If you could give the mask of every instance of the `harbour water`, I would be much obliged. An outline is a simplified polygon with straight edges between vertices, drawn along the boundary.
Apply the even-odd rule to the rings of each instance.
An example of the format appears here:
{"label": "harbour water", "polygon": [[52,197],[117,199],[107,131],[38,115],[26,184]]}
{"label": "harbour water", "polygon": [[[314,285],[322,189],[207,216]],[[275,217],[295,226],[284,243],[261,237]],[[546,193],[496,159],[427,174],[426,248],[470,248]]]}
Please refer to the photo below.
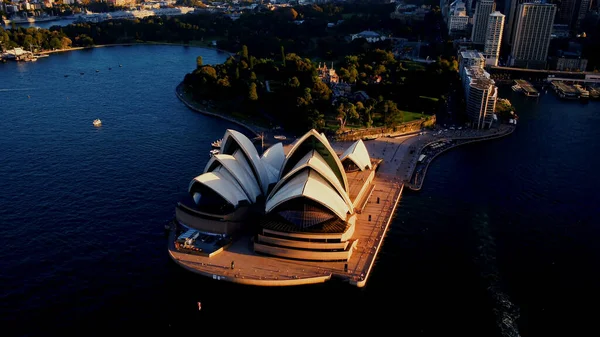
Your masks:
{"label": "harbour water", "polygon": [[[203,172],[212,142],[234,125],[189,111],[175,96],[174,89],[186,73],[194,69],[196,56],[202,55],[206,64],[224,61],[226,55],[208,49],[168,46],[136,46],[105,48],[56,54],[33,63],[0,63],[0,161],[0,322],[4,335],[81,334],[82,328],[111,332],[129,328],[180,333],[186,329],[271,330],[303,322],[295,331],[321,332],[325,323],[345,331],[393,329],[398,335],[524,336],[579,335],[595,326],[598,274],[599,205],[600,137],[600,103],[563,102],[550,93],[528,99],[503,87],[502,96],[510,98],[520,114],[519,127],[510,137],[460,147],[438,157],[430,167],[421,192],[404,194],[367,286],[361,289],[340,283],[284,288],[259,288],[219,282],[183,270],[169,259],[162,225],[172,217],[175,205],[193,177]],[[92,120],[101,118],[103,126],[95,129]]]}

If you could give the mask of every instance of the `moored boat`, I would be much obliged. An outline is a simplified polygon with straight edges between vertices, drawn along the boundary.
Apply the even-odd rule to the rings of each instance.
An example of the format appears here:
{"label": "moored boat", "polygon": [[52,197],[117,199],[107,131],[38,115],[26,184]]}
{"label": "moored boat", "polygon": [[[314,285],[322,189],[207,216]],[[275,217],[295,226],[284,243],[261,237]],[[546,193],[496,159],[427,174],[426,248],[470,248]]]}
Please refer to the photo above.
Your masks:
{"label": "moored boat", "polygon": [[211,143],[211,146],[214,148],[220,148],[222,140],[223,139],[219,139]]}

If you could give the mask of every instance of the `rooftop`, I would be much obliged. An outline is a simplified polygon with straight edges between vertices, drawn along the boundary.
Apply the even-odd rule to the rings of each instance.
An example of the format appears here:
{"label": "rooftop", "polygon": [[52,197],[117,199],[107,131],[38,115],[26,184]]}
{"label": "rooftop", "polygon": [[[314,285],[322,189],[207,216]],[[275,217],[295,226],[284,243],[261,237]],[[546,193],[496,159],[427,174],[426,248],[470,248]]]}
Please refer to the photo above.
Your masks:
{"label": "rooftop", "polygon": [[478,51],[472,50],[466,50],[461,52],[461,55],[463,59],[484,59],[484,57],[482,53]]}
{"label": "rooftop", "polygon": [[484,90],[485,89],[489,89],[489,87],[495,85],[495,81],[489,78],[489,74],[479,67],[474,66],[466,68],[466,74],[470,79],[470,86],[473,87]]}

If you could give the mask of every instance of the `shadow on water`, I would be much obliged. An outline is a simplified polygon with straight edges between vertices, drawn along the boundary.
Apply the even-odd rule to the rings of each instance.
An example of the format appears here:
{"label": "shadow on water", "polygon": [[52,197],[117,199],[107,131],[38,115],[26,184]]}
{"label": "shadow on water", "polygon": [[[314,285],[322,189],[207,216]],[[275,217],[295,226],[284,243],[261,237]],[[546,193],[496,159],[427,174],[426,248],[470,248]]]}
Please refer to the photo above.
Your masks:
{"label": "shadow on water", "polygon": [[475,262],[480,271],[481,277],[491,301],[494,314],[496,319],[496,323],[502,337],[516,337],[520,336],[517,324],[517,320],[520,316],[518,307],[512,303],[509,297],[504,291],[501,278],[496,261],[496,243],[489,226],[487,215],[478,213],[473,220],[473,229],[478,240],[477,253],[478,254],[475,258]]}

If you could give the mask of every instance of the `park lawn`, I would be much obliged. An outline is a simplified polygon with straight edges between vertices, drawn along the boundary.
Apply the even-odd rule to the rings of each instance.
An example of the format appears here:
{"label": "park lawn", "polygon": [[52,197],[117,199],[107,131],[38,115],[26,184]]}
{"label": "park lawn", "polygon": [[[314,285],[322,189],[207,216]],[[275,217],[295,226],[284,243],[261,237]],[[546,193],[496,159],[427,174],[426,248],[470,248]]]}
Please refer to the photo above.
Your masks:
{"label": "park lawn", "polygon": [[398,120],[397,122],[401,123],[404,122],[404,123],[409,122],[420,119],[420,118],[424,117],[422,113],[411,112],[409,111],[403,111],[402,109],[403,115],[403,120]]}
{"label": "park lawn", "polygon": [[408,60],[400,60],[401,64],[402,62],[403,67],[410,71],[425,71],[425,69],[426,69],[424,65],[420,63]]}
{"label": "park lawn", "polygon": [[[420,113],[412,112],[408,111],[400,110],[403,114],[403,118],[398,117],[395,122],[398,124],[409,122],[423,118],[424,117],[426,117]],[[383,115],[379,113],[375,113],[373,116],[373,120],[375,121],[375,126],[382,126],[383,124]]]}
{"label": "park lawn", "polygon": [[437,103],[439,100],[439,98],[424,96],[419,96],[419,98],[426,100],[427,100]]}

